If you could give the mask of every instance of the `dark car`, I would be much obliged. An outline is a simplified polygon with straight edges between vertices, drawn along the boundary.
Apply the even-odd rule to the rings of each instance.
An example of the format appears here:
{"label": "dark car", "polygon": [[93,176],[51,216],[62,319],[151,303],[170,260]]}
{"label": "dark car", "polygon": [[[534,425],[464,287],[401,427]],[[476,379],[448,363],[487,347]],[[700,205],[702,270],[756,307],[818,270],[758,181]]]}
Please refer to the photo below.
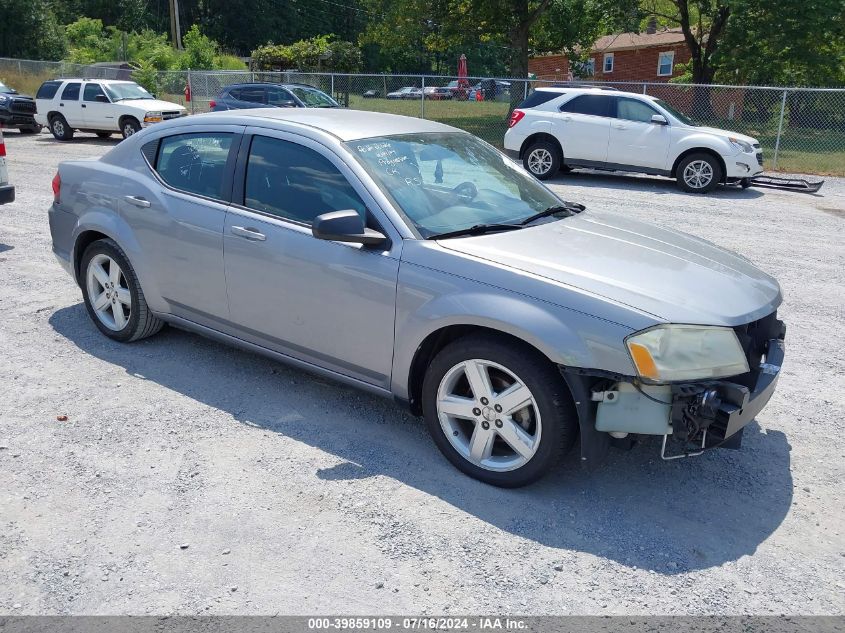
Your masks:
{"label": "dark car", "polygon": [[335,108],[341,107],[335,100],[325,93],[309,85],[299,84],[243,83],[230,85],[223,88],[216,98],[212,99],[209,104],[212,111],[223,111],[227,110],[272,107]]}
{"label": "dark car", "polygon": [[363,98],[377,98],[380,96],[380,92],[377,90],[367,90],[362,94]]}
{"label": "dark car", "polygon": [[16,90],[0,82],[0,125],[7,127],[16,127],[23,133],[36,133],[41,131],[42,126],[35,122],[36,104],[32,97],[18,94]]}

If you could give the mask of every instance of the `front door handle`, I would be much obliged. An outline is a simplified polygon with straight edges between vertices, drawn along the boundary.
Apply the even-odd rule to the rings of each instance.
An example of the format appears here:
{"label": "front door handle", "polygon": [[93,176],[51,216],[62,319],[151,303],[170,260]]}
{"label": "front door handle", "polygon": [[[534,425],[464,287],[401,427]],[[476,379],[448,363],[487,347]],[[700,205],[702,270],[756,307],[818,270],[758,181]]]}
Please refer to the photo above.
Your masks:
{"label": "front door handle", "polygon": [[250,227],[232,226],[231,229],[232,234],[252,240],[257,241],[265,241],[267,237],[256,229]]}
{"label": "front door handle", "polygon": [[628,128],[628,125],[618,123],[613,126],[617,129],[619,129],[623,130]]}
{"label": "front door handle", "polygon": [[86,108],[87,107],[86,104],[81,104],[82,109],[83,108]]}
{"label": "front door handle", "polygon": [[142,197],[138,196],[125,196],[124,198],[128,203],[141,208],[148,208],[152,205],[149,201]]}

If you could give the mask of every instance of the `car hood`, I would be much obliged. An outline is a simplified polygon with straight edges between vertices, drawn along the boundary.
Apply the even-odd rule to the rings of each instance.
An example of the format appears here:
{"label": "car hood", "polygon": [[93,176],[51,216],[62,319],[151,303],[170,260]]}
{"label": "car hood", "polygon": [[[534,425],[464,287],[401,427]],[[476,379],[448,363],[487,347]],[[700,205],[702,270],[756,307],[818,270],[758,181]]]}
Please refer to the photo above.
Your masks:
{"label": "car hood", "polygon": [[689,128],[696,131],[726,137],[730,137],[739,139],[751,144],[758,143],[757,139],[744,134],[722,129],[703,126],[695,126],[697,127]]}
{"label": "car hood", "polygon": [[141,100],[126,100],[116,102],[122,105],[136,107],[147,112],[185,110],[185,109],[182,105],[157,99],[145,99]]}
{"label": "car hood", "polygon": [[472,237],[439,240],[441,247],[544,278],[624,304],[668,322],[732,326],[750,322],[771,313],[781,303],[781,292],[777,281],[757,268],[746,259],[699,238],[676,231],[658,227],[611,214],[588,212],[580,215],[519,230]]}

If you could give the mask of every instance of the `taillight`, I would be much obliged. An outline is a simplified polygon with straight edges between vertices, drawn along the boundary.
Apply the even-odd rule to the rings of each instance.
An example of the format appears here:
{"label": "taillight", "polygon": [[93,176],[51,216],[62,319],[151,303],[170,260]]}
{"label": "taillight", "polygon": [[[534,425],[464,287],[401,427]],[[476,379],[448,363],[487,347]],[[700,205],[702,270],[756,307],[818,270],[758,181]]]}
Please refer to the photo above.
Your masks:
{"label": "taillight", "polygon": [[508,127],[511,128],[515,126],[525,115],[525,112],[520,110],[514,110],[511,115],[508,123]]}
{"label": "taillight", "polygon": [[54,195],[54,202],[59,204],[60,200],[61,179],[58,171],[52,180],[52,188]]}
{"label": "taillight", "polygon": [[209,108],[212,109],[216,107],[216,101],[214,100],[210,100],[209,104]]}
{"label": "taillight", "polygon": [[6,156],[6,152],[5,143],[3,137],[2,132],[0,132],[0,157],[4,157]]}

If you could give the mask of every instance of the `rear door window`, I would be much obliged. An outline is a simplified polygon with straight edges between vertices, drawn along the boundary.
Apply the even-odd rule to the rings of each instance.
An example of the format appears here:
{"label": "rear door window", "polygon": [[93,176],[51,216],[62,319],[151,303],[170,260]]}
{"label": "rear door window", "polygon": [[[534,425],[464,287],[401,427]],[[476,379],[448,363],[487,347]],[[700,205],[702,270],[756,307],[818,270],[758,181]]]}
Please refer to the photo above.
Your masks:
{"label": "rear door window", "polygon": [[560,108],[560,112],[567,112],[577,114],[606,117],[610,116],[610,107],[612,102],[612,98],[602,95],[580,95],[563,104]]}
{"label": "rear door window", "polygon": [[263,87],[257,87],[253,88],[241,88],[238,99],[245,102],[262,104],[266,103],[266,94]]}
{"label": "rear door window", "polygon": [[226,200],[223,190],[227,163],[234,136],[232,133],[208,132],[176,135],[162,138],[159,145],[155,169],[159,176],[170,186],[179,190],[219,200]]}
{"label": "rear door window", "polygon": [[79,101],[80,90],[81,84],[77,82],[72,83],[68,83],[65,87],[62,93],[61,98],[62,100],[75,101]]}

